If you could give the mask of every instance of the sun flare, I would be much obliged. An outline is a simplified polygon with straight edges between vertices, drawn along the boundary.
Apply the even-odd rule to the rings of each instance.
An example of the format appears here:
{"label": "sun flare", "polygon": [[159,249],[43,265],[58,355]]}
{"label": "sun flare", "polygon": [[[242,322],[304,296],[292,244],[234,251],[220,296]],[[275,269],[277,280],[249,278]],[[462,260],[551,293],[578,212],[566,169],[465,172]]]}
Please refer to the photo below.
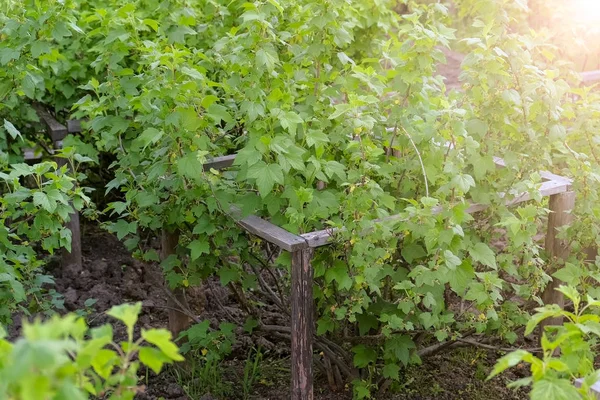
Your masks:
{"label": "sun flare", "polygon": [[572,7],[572,16],[573,22],[578,23],[582,23],[587,25],[596,24],[600,24],[600,0],[574,0]]}

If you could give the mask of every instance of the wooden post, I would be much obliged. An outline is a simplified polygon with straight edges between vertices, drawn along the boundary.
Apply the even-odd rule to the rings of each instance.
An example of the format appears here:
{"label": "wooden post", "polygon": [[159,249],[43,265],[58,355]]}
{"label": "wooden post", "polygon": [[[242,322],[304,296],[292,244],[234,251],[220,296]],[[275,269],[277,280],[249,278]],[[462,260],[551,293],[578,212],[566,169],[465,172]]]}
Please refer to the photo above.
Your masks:
{"label": "wooden post", "polygon": [[[548,217],[548,227],[545,242],[545,246],[549,259],[550,268],[546,273],[551,274],[569,257],[569,248],[566,240],[557,238],[558,233],[557,229],[570,224],[573,219],[572,211],[575,204],[575,192],[568,191],[566,192],[557,194],[550,196],[549,207],[551,212]],[[564,308],[564,295],[555,289],[563,283],[554,277],[553,280],[549,282],[542,295],[543,304],[556,304]],[[545,327],[545,326],[562,324],[562,318],[545,319],[540,325],[540,339]]]}
{"label": "wooden post", "polygon": [[[67,276],[77,275],[81,273],[83,269],[80,224],[79,212],[73,208],[73,212],[69,214],[69,221],[65,223],[65,227],[71,231],[71,249],[70,253],[67,249],[62,249],[61,254],[61,267],[63,276]],[[47,127],[47,131],[53,142],[54,150],[61,150],[63,146],[62,141],[68,133],[67,128],[54,119],[47,111],[39,109],[38,112],[45,123]],[[58,167],[61,168],[66,165],[69,170],[66,158],[54,157]],[[72,202],[69,204],[72,206]]]}
{"label": "wooden post", "polygon": [[[73,209],[73,213],[70,214],[70,220],[64,226],[71,231],[71,250],[70,252],[65,249],[61,250],[61,267],[63,276],[80,274],[83,269],[82,260],[80,220],[78,211]],[[37,103],[34,107],[40,120],[45,124],[47,133],[48,133],[53,143],[54,149],[58,150],[62,149],[62,140],[66,137],[69,132],[67,128],[56,120],[47,110]],[[67,164],[67,159],[55,157],[55,160],[59,168]]]}
{"label": "wooden post", "polygon": [[[185,295],[184,289],[180,287],[172,290],[167,286],[167,290],[169,290],[171,294],[168,300],[167,304],[169,308],[168,313],[168,330],[172,333],[173,337],[177,338],[181,332],[190,327],[190,319],[186,314],[178,311],[183,307],[188,308],[188,304]],[[161,252],[160,257],[162,262],[171,255],[175,255],[180,236],[178,231],[169,231],[163,228],[161,236]]]}
{"label": "wooden post", "polygon": [[307,248],[292,252],[292,262],[291,266],[292,284],[291,295],[292,307],[291,330],[291,350],[292,400],[313,400],[313,387],[312,364],[313,353],[312,348],[314,302],[313,301],[313,270],[310,262],[312,257],[312,248]]}

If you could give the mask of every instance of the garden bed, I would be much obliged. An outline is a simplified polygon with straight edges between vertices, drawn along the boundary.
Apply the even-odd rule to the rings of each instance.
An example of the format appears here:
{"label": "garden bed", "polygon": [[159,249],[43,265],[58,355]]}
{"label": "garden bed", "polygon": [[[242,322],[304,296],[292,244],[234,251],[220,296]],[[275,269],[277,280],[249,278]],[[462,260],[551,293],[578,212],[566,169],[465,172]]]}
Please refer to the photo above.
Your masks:
{"label": "garden bed", "polygon": [[[165,327],[168,321],[167,304],[168,297],[162,286],[162,276],[158,265],[135,260],[116,237],[92,223],[82,225],[82,245],[84,269],[80,276],[63,276],[57,264],[51,264],[48,272],[54,275],[56,280],[55,290],[64,295],[64,311],[86,310],[90,325],[95,326],[108,322],[109,318],[103,313],[112,306],[128,302],[142,301],[144,305],[137,329],[155,327]],[[505,388],[508,382],[521,378],[527,371],[517,369],[489,382],[484,381],[501,352],[466,347],[457,349],[425,359],[423,364],[412,366],[403,371],[402,385],[386,395],[376,398],[401,400],[452,399],[522,399],[526,393]],[[258,335],[246,335],[240,327],[234,350],[223,366],[223,379],[230,387],[227,399],[242,398],[240,388],[246,356],[250,349],[260,347],[265,354],[256,384],[252,388],[252,399],[261,400],[287,399],[289,395],[289,343]],[[186,381],[181,374],[183,366],[170,367],[158,376],[145,370],[140,373],[141,383],[146,386],[144,393],[140,393],[136,398],[151,400],[215,399],[194,382]],[[216,282],[210,281],[188,299],[192,311],[201,310],[198,318],[210,320],[213,327],[228,319],[224,312],[243,314],[235,300]],[[326,377],[318,373],[315,377],[315,398],[325,400],[344,400],[352,398],[349,386],[340,392],[331,392]],[[118,324],[114,327],[117,341],[126,337],[125,328]],[[18,316],[11,330],[13,338],[20,332],[20,321]],[[277,310],[273,306],[273,323],[285,321],[285,315],[276,316]],[[207,297],[200,295],[204,290],[208,293]],[[186,389],[192,397],[186,395]]]}

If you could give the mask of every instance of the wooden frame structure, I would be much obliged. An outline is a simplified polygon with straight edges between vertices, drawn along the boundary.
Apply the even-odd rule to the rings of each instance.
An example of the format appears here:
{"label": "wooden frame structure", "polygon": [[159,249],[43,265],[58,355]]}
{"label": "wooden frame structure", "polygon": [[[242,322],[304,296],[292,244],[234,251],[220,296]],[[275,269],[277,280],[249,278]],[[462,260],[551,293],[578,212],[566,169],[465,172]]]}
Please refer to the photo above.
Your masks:
{"label": "wooden frame structure", "polygon": [[[298,235],[292,233],[257,216],[248,216],[237,221],[248,232],[291,253],[291,286],[291,339],[291,369],[292,375],[291,400],[313,400],[312,347],[312,340],[314,332],[313,279],[313,269],[311,263],[313,249],[332,243],[336,234],[336,229],[321,230]],[[565,241],[557,239],[557,229],[569,223],[574,205],[575,194],[571,190],[572,180],[544,171],[540,173],[543,180],[537,192],[542,196],[550,198],[550,214],[546,238],[546,249],[552,258],[556,258],[557,262],[563,260],[569,251]],[[204,165],[204,170],[228,168],[233,165],[235,154],[214,158]],[[564,300],[561,293],[554,290],[561,283],[556,280],[544,290],[544,300],[561,305]],[[511,200],[507,200],[506,205],[511,206],[531,200],[530,193],[524,193]],[[466,211],[471,214],[485,210],[487,205],[472,203]],[[496,166],[500,168],[505,167],[504,160],[495,157]],[[382,221],[398,219],[400,216],[391,216]],[[433,213],[441,213],[444,209],[436,208]]]}
{"label": "wooden frame structure", "polygon": [[[312,362],[313,358],[314,313],[313,290],[313,270],[311,261],[314,249],[331,244],[339,231],[335,229],[326,229],[297,235],[257,216],[252,215],[238,219],[237,223],[248,232],[291,253],[291,400],[310,400],[314,399]],[[551,211],[546,238],[546,248],[549,254],[560,263],[569,252],[565,242],[556,238],[556,229],[570,222],[575,197],[571,189],[572,180],[544,171],[540,173],[543,181],[537,191],[542,197],[551,197],[549,202]],[[63,138],[70,132],[79,132],[81,128],[78,121],[69,121],[66,127],[58,122],[47,112],[40,112],[40,118],[45,124],[55,148],[61,148]],[[66,226],[73,232],[73,252],[63,252],[63,263],[77,262],[81,269],[81,249],[79,219],[77,214]],[[212,169],[221,170],[233,166],[236,155],[228,155],[213,158],[204,164],[204,171]],[[562,294],[554,290],[560,283],[555,280],[544,292],[544,299],[548,302],[563,304]],[[524,193],[507,201],[505,205],[510,206],[531,200],[531,193]],[[471,214],[485,210],[487,205],[472,203],[466,211]],[[500,168],[505,167],[503,159],[495,158],[495,164]],[[380,221],[392,221],[401,217],[391,216]],[[444,210],[440,207],[433,209],[434,214],[440,213]],[[30,159],[40,158],[33,155]]]}

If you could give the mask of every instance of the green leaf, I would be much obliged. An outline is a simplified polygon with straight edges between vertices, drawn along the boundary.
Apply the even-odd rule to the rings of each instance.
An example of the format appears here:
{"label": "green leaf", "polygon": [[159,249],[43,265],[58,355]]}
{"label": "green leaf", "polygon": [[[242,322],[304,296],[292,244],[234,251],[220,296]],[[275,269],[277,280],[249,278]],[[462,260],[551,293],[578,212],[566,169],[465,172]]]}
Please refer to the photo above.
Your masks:
{"label": "green leaf", "polygon": [[149,367],[157,374],[159,374],[164,364],[170,362],[170,358],[166,356],[163,352],[155,348],[147,347],[142,347],[139,352],[139,358],[141,362],[145,365]]}
{"label": "green leaf", "polygon": [[494,269],[497,269],[495,254],[491,248],[485,244],[480,242],[475,245],[474,247],[469,250],[469,253],[474,260],[484,265]]}
{"label": "green leaf", "polygon": [[454,270],[448,272],[448,281],[452,290],[459,295],[463,295],[470,283],[475,277],[475,273],[473,268],[471,264],[468,260],[464,260],[461,265]]}
{"label": "green leaf", "polygon": [[354,355],[353,361],[355,366],[359,368],[365,368],[370,364],[375,362],[377,358],[377,352],[374,350],[361,344],[351,348]]}
{"label": "green leaf", "polygon": [[257,67],[261,68],[262,67],[266,68],[270,72],[272,72],[279,60],[277,53],[272,46],[264,46],[259,49],[256,53],[256,59]]}
{"label": "green leaf", "polygon": [[143,132],[135,141],[138,147],[137,148],[141,147],[144,149],[151,144],[155,144],[161,139],[164,134],[164,132],[155,128],[151,127],[144,130]]}
{"label": "green leaf", "polygon": [[449,250],[445,250],[443,254],[444,254],[445,265],[446,264],[450,270],[454,270],[458,266],[461,264],[461,260]]}
{"label": "green leaf", "polygon": [[353,281],[352,277],[349,274],[348,266],[344,262],[340,261],[336,261],[333,267],[326,270],[325,275],[325,282],[329,284],[333,281],[336,281],[338,286],[339,290],[348,290],[352,287]]}
{"label": "green leaf", "polygon": [[237,268],[229,267],[221,267],[218,272],[218,274],[220,278],[221,285],[224,286],[228,285],[230,282],[234,282],[239,280],[240,278],[240,274],[238,269]]}
{"label": "green leaf", "polygon": [[38,191],[33,194],[33,201],[35,206],[40,207],[51,213],[55,211],[57,207],[56,201],[49,198],[47,194],[41,191]]}
{"label": "green leaf", "polygon": [[427,255],[423,247],[419,245],[414,243],[407,244],[409,245],[402,246],[401,253],[402,256],[408,264],[412,264],[414,260],[419,259]]}
{"label": "green leaf", "polygon": [[98,375],[104,379],[107,379],[111,374],[113,370],[115,365],[120,361],[117,355],[114,351],[106,349],[101,349],[96,352],[91,362],[91,366]]}
{"label": "green leaf", "polygon": [[462,193],[466,194],[469,190],[471,187],[475,187],[475,182],[471,175],[463,174],[457,174],[452,180],[453,185],[459,189]]}
{"label": "green leaf", "polygon": [[204,171],[203,166],[206,160],[205,156],[209,153],[208,152],[202,151],[195,151],[187,154],[183,157],[178,160],[177,164],[178,172],[182,175],[190,178],[196,180],[201,178]]}
{"label": "green leaf", "polygon": [[248,177],[256,179],[256,184],[262,199],[272,192],[275,183],[284,184],[284,177],[282,169],[279,164],[267,164],[263,161],[261,161],[251,166],[248,170]]}
{"label": "green leaf", "polygon": [[299,115],[292,111],[283,112],[278,115],[279,121],[282,127],[290,132],[290,133],[295,134],[297,129],[297,125],[304,122],[302,118]]}
{"label": "green leaf", "polygon": [[146,25],[150,26],[155,32],[159,32],[158,31],[159,26],[157,21],[150,19],[144,19],[142,22]]}
{"label": "green leaf", "polygon": [[224,106],[217,104],[213,103],[207,108],[207,113],[216,123],[220,123],[222,120],[228,124],[234,124],[235,120],[234,119]]}
{"label": "green leaf", "polygon": [[4,127],[9,134],[13,139],[16,139],[17,137],[21,138],[22,137],[21,134],[15,127],[12,123],[5,119],[4,120]]}
{"label": "green leaf", "polygon": [[487,379],[488,380],[510,368],[518,364],[526,358],[531,356],[530,353],[524,350],[516,350],[499,359]]}
{"label": "green leaf", "polygon": [[128,337],[130,341],[133,339],[133,328],[136,323],[142,307],[142,302],[138,302],[133,304],[124,304],[117,306],[113,306],[106,314],[110,316],[123,322],[127,326]]}
{"label": "green leaf", "polygon": [[578,391],[568,379],[546,378],[535,382],[534,382],[530,397],[534,400],[558,400],[577,399],[581,398]]}
{"label": "green leaf", "polygon": [[179,353],[177,346],[172,342],[172,337],[171,332],[165,329],[154,329],[146,330],[142,329],[142,338],[148,342],[158,347],[162,352],[166,356],[170,359],[176,361],[183,361],[184,359]]}
{"label": "green leaf", "polygon": [[258,321],[254,318],[252,317],[248,317],[245,322],[243,326],[244,331],[250,334],[252,334],[253,331],[256,327],[260,326],[259,325]]}
{"label": "green leaf", "polygon": [[208,241],[209,240],[202,240],[198,239],[193,241],[186,247],[191,250],[191,260],[193,261],[197,259],[203,254],[209,254],[210,250],[210,245]]}
{"label": "green leaf", "polygon": [[386,364],[382,370],[382,373],[383,377],[394,380],[399,381],[399,376],[400,366],[396,364],[388,364],[390,363]]}
{"label": "green leaf", "polygon": [[130,233],[133,234],[137,233],[137,222],[132,222],[128,223],[125,219],[120,219],[110,227],[111,232],[115,232],[119,240],[121,240]]}

